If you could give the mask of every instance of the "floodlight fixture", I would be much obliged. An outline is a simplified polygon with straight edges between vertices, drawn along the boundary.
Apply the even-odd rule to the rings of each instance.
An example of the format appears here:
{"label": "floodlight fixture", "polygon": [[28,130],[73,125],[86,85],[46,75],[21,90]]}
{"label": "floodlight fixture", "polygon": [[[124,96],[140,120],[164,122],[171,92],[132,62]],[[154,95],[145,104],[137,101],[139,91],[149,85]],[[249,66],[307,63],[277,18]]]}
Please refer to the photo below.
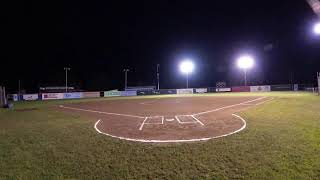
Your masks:
{"label": "floodlight fixture", "polygon": [[254,58],[252,56],[248,55],[242,55],[244,56],[240,56],[237,61],[237,65],[239,68],[244,70],[244,74],[245,86],[247,86],[247,70],[253,67],[254,63]]}
{"label": "floodlight fixture", "polygon": [[189,74],[193,72],[194,68],[194,66],[193,62],[189,59],[186,59],[180,63],[180,71],[185,74],[186,74],[186,85],[187,89],[189,85],[188,78]]}
{"label": "floodlight fixture", "polygon": [[319,22],[315,24],[313,28],[313,30],[316,35],[320,35],[320,22]]}
{"label": "floodlight fixture", "polygon": [[194,69],[194,65],[192,61],[188,59],[184,60],[182,63],[181,61],[180,67],[180,71],[183,73],[187,74],[192,73]]}
{"label": "floodlight fixture", "polygon": [[248,55],[244,55],[244,56],[239,57],[237,61],[237,64],[239,68],[244,69],[250,69],[254,64],[254,58]]}

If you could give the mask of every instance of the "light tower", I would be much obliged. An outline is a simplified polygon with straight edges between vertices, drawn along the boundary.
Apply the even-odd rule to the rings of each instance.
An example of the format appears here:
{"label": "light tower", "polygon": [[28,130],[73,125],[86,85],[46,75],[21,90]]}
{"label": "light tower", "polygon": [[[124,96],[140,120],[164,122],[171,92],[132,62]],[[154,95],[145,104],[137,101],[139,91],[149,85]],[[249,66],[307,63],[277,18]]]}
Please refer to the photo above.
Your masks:
{"label": "light tower", "polygon": [[65,91],[68,92],[68,71],[69,71],[72,69],[68,67],[64,67],[65,73],[65,79],[66,77],[65,82]]}
{"label": "light tower", "polygon": [[245,86],[247,86],[247,70],[253,67],[254,63],[254,58],[249,55],[242,55],[244,56],[240,56],[237,61],[237,64],[239,68],[244,70],[244,74]]}
{"label": "light tower", "polygon": [[189,83],[188,80],[189,82],[188,78],[190,77],[188,77],[190,73],[192,73],[194,69],[194,65],[192,61],[188,59],[185,59],[182,63],[181,61],[180,67],[180,71],[185,74],[186,74],[186,88],[190,87],[189,86]]}
{"label": "light tower", "polygon": [[127,88],[127,73],[131,70],[127,69],[124,69],[123,71],[125,74],[125,91]]}

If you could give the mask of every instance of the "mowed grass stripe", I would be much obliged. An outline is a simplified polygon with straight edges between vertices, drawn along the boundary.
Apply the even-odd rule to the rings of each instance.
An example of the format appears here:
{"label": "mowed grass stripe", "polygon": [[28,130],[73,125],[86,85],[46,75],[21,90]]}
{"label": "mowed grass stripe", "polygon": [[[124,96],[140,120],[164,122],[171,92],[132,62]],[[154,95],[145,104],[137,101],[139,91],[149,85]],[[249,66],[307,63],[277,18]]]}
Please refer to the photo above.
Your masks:
{"label": "mowed grass stripe", "polygon": [[[20,103],[15,106],[19,109],[28,108],[37,108],[36,110],[26,111],[16,111],[0,110],[0,179],[64,179],[68,178],[85,179],[97,178],[102,179],[202,179],[317,179],[320,175],[320,97],[303,93],[255,93],[250,95],[275,96],[274,100],[240,113],[247,120],[247,128],[240,133],[227,137],[199,143],[156,145],[123,141],[103,136],[95,132],[93,128],[94,121],[89,120],[79,116],[62,113],[50,106],[62,103],[57,101],[29,103]],[[238,93],[234,94],[226,93],[220,96],[247,96],[249,93]],[[73,101],[63,101],[63,103],[78,102],[79,100]],[[96,100],[107,100],[104,98]]]}

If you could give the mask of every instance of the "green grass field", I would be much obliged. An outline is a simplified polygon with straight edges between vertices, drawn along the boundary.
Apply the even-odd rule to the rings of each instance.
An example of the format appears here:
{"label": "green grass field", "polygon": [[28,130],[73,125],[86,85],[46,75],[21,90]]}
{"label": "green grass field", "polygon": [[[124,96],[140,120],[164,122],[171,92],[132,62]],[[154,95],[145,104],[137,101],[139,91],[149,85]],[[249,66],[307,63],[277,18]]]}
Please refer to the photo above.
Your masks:
{"label": "green grass field", "polygon": [[[120,98],[108,98],[84,100],[74,100],[15,103],[15,110],[0,109],[0,179],[320,179],[320,96],[306,93],[265,93],[261,94],[249,93],[227,93],[225,94],[211,94],[215,96],[249,96],[260,95],[277,97],[273,100],[240,113],[247,120],[247,128],[239,133],[231,136],[199,143],[192,143],[157,145],[131,142],[114,139],[97,133],[93,128],[94,122],[79,116],[62,113],[50,107],[56,104],[98,100],[101,101]],[[160,96],[164,98],[169,96]]]}

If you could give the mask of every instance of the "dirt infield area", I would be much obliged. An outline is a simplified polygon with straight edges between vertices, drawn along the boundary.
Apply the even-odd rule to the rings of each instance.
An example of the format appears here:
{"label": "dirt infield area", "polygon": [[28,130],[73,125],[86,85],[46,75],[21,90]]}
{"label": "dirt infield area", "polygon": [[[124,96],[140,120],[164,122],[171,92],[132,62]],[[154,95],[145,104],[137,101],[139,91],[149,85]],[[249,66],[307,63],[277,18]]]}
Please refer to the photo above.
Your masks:
{"label": "dirt infield area", "polygon": [[181,97],[159,98],[137,99],[124,99],[101,101],[71,104],[62,106],[59,106],[60,110],[70,113],[76,113],[90,118],[96,120],[94,127],[99,133],[120,139],[143,142],[154,142],[158,143],[203,141],[215,138],[231,135],[240,131],[246,127],[246,121],[235,113],[260,104],[272,99],[265,97],[219,97],[199,96],[197,97]]}

